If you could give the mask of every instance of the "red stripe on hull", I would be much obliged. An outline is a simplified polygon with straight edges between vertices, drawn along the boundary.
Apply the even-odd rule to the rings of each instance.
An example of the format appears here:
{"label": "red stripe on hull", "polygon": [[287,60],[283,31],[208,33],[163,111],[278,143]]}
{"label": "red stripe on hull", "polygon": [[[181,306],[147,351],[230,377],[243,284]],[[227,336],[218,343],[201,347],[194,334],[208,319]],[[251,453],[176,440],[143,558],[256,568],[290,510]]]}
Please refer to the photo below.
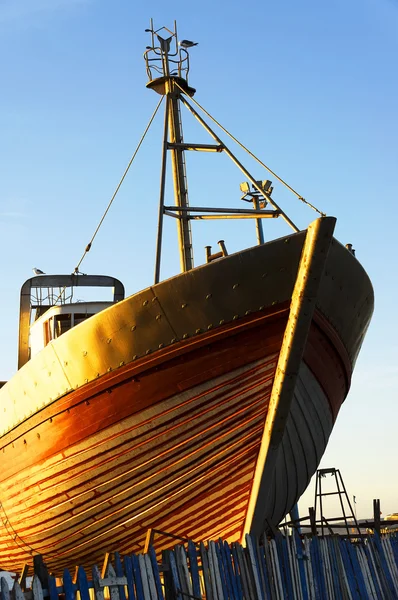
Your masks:
{"label": "red stripe on hull", "polygon": [[[8,528],[0,529],[0,565],[13,568],[26,561],[33,551],[43,554],[52,569],[83,562],[94,563],[111,546],[123,552],[141,551],[147,528],[155,528],[196,539],[222,536],[233,541],[241,536],[274,375],[287,317],[285,309],[273,315],[247,317],[245,321],[140,360],[85,386],[47,407],[3,438],[1,497]],[[319,325],[313,322],[304,358],[326,392],[335,417],[347,389],[344,361]],[[336,373],[343,377],[344,384],[335,386]]]}
{"label": "red stripe on hull", "polygon": [[[43,554],[53,569],[82,561],[85,556],[97,559],[109,548],[109,540],[122,551],[139,550],[148,526],[178,532],[184,522],[190,537],[222,535],[240,536],[277,360],[286,320],[286,311],[272,318],[254,318],[252,328],[237,327],[232,336],[208,336],[205,344],[192,344],[193,350],[182,357],[167,351],[169,360],[154,366],[141,362],[141,373],[137,376],[137,365],[125,368],[107,382],[112,393],[103,389],[103,382],[86,386],[68,398],[69,407],[61,413],[54,413],[55,405],[41,411],[42,424],[36,421],[35,427],[13,442],[9,433],[8,444],[3,450],[5,477],[1,484],[3,504],[15,543],[6,530],[0,531],[0,564],[10,567],[29,559],[29,547]],[[200,511],[203,517],[193,526],[192,515]],[[89,391],[83,403],[80,396]],[[121,419],[122,411],[130,414]]]}

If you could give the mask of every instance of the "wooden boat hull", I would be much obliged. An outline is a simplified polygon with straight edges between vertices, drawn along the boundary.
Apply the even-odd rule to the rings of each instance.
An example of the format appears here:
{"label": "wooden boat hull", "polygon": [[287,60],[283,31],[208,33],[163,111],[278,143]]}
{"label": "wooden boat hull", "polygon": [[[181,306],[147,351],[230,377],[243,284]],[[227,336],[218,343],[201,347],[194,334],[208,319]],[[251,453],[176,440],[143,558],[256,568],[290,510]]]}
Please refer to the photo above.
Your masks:
{"label": "wooden boat hull", "polygon": [[[339,410],[349,388],[352,369],[373,310],[373,292],[368,277],[356,259],[334,239],[328,247],[301,354],[297,354],[297,372],[271,470],[261,465],[266,430],[280,374],[280,363],[292,317],[292,299],[303,261],[307,232],[301,232],[199,268],[130,297],[65,334],[22,368],[0,392],[0,404],[5,415],[0,447],[2,454],[2,476],[0,484],[0,567],[15,569],[39,552],[54,571],[63,567],[99,561],[106,550],[140,551],[149,527],[192,539],[216,538],[239,539],[248,527],[253,530],[279,522],[301,495],[320,461]],[[160,537],[156,547],[173,545],[168,538]]]}

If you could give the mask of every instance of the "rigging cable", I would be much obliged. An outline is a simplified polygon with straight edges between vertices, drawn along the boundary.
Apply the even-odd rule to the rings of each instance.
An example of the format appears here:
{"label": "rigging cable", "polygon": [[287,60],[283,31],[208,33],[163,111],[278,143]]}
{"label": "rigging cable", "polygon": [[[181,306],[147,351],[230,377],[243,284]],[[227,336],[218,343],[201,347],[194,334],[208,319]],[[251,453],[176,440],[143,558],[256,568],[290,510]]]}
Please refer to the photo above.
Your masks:
{"label": "rigging cable", "polygon": [[83,254],[74,270],[74,274],[79,274],[79,269],[86,255],[90,250],[93,242],[109,210],[125,178],[139,150],[163,100],[164,96],[162,96],[158,103],[140,140],[124,172],[116,188],[114,193],[111,198],[99,222],[95,231],[85,249]]}
{"label": "rigging cable", "polygon": [[[324,218],[327,214],[321,211],[303,197],[269,167],[264,163],[255,155],[224,127],[203,107],[190,95],[190,100],[212,120],[216,125],[253,158],[281,183],[286,187],[294,194],[296,195],[298,199],[318,213]],[[175,85],[184,93],[185,93],[182,87],[175,81]]]}

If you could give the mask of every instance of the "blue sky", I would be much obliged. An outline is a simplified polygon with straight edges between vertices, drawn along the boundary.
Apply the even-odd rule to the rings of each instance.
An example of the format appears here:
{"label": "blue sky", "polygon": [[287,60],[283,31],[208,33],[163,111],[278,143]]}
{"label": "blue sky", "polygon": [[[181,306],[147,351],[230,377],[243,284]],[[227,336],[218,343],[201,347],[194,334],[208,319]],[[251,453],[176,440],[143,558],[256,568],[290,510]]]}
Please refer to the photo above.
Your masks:
{"label": "blue sky", "polygon": [[[0,98],[0,239],[2,308],[0,314],[0,379],[8,379],[16,369],[19,290],[35,265],[47,272],[71,272],[77,263],[155,107],[158,96],[145,88],[146,76],[142,55],[149,40],[144,32],[152,16],[156,26],[171,25],[177,18],[180,35],[200,42],[191,52],[190,84],[198,89],[196,98],[237,137],[310,201],[338,219],[336,235],[343,243],[352,242],[375,287],[376,313],[355,370],[351,392],[340,414],[322,465],[340,468],[350,495],[356,495],[358,516],[370,515],[374,496],[381,499],[382,514],[398,511],[398,482],[394,475],[398,451],[397,432],[398,337],[396,312],[397,284],[397,108],[398,2],[394,0],[337,0],[327,3],[312,0],[267,2],[257,0],[197,3],[177,1],[168,6],[157,0],[147,5],[125,0],[4,0],[0,5],[0,71],[2,82]],[[129,294],[152,283],[154,258],[162,121],[159,115],[82,268],[84,272],[112,274],[124,281]],[[188,156],[189,191],[192,204],[239,205],[239,183],[243,178],[223,155]],[[224,237],[230,252],[254,243],[253,224],[217,223],[206,229],[194,226],[196,264],[204,261],[204,246]],[[276,185],[274,196],[301,228],[317,216]],[[174,223],[166,223],[163,277],[178,271]],[[184,113],[185,139],[206,143],[207,138]],[[284,224],[270,221],[264,230],[268,239],[288,232]],[[256,178],[268,177],[255,163],[246,161]],[[313,504],[312,489],[303,500],[304,509]]]}

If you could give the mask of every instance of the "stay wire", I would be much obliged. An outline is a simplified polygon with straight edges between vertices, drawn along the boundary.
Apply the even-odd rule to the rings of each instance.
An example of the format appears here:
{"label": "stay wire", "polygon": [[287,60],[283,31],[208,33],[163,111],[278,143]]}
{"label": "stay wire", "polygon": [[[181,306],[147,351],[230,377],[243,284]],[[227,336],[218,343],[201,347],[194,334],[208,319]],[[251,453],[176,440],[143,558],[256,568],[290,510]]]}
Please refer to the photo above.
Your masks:
{"label": "stay wire", "polygon": [[85,249],[83,254],[74,270],[75,275],[79,273],[79,269],[86,255],[90,250],[93,242],[109,210],[125,178],[141,146],[152,123],[158,111],[163,100],[164,96],[162,96],[159,101],[140,140],[124,172],[115,190],[92,236],[90,241],[87,245]]}
{"label": "stay wire", "polygon": [[[321,211],[308,201],[295,190],[285,181],[255,155],[224,127],[202,106],[190,95],[190,100],[212,120],[216,125],[238,145],[260,164],[262,166],[274,177],[281,183],[291,191],[298,199],[311,208],[323,217],[327,214]],[[176,82],[174,82],[177,87],[183,92],[185,93],[182,87]]]}

